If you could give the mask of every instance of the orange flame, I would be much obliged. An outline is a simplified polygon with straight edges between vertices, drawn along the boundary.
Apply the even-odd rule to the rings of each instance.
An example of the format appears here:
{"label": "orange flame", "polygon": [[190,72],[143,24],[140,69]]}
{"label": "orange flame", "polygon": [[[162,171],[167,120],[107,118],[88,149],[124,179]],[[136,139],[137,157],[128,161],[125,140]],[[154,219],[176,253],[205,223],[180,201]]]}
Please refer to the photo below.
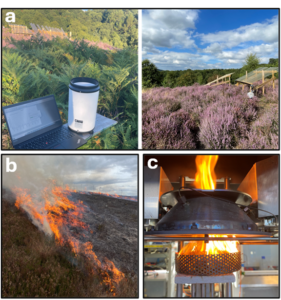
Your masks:
{"label": "orange flame", "polygon": [[[179,252],[179,255],[211,255],[216,254],[233,253],[237,253],[239,250],[239,245],[238,241],[208,241],[210,242],[206,243],[203,241],[194,242],[196,241],[188,243],[185,247],[181,248],[183,249]],[[209,235],[209,237],[227,237],[227,235]]]}
{"label": "orange flame", "polygon": [[[84,216],[83,214],[87,207],[80,200],[76,201],[71,201],[68,197],[72,192],[76,192],[76,190],[71,190],[69,186],[64,187],[54,186],[51,188],[46,187],[42,192],[41,196],[44,201],[36,201],[37,195],[33,198],[27,189],[17,188],[12,189],[16,196],[15,206],[19,209],[25,210],[39,226],[39,228],[44,228],[47,223],[51,231],[54,235],[56,242],[62,246],[67,244],[71,246],[72,250],[76,255],[81,253],[94,262],[96,269],[102,277],[104,282],[109,286],[109,289],[114,296],[115,294],[114,289],[115,291],[114,283],[118,283],[124,278],[124,274],[115,267],[114,263],[105,257],[102,262],[98,258],[94,251],[92,249],[93,245],[89,242],[82,242],[71,234],[70,228],[81,228],[92,232],[86,223],[83,222]],[[83,230],[78,234],[85,237]],[[52,180],[53,185],[57,184]]]}
{"label": "orange flame", "polygon": [[218,159],[218,155],[200,155],[196,156],[196,163],[197,171],[195,177],[195,181],[194,183],[196,188],[204,190],[214,190],[216,187],[216,176],[214,170],[216,164]]}

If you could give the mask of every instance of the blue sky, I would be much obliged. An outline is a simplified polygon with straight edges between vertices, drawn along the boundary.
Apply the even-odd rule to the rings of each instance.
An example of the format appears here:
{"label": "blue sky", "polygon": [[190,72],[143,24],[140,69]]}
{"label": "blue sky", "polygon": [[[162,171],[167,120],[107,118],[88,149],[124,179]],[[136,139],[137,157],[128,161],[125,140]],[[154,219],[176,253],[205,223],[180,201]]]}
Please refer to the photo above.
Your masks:
{"label": "blue sky", "polygon": [[268,63],[270,58],[278,58],[278,9],[226,9],[172,10],[168,10],[143,10],[142,15],[142,38],[143,50],[142,48],[143,59],[148,59],[156,65],[159,69],[166,70],[202,69],[219,68],[239,68],[242,66],[248,53],[255,53],[259,58],[262,63]]}

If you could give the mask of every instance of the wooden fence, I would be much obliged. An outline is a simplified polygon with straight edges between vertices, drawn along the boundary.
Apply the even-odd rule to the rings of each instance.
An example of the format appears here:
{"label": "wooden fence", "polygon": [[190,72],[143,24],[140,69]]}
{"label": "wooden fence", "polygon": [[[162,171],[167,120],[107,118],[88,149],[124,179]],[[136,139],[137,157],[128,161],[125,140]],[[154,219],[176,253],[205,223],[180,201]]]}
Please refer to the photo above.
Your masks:
{"label": "wooden fence", "polygon": [[[264,96],[265,89],[265,85],[272,83],[272,86],[274,90],[275,84],[275,73],[279,72],[277,67],[269,67],[271,68],[265,67],[261,67],[249,73],[246,70],[246,75],[243,76],[235,80],[237,81],[236,85],[241,85],[242,83],[242,90],[244,90],[244,85],[249,85],[250,87],[250,91],[255,90],[259,90],[257,89],[262,88],[262,93]],[[259,84],[256,83],[261,80],[263,82]],[[268,77],[271,76],[270,80],[266,77]]]}
{"label": "wooden fence", "polygon": [[30,23],[32,30],[28,29],[27,26],[20,25],[16,25],[14,24],[9,26],[11,29],[11,33],[14,34],[24,34],[33,35],[39,33],[43,35],[59,36],[63,38],[64,37],[68,37],[67,33],[65,33],[63,29],[55,28],[47,26],[37,25]]}
{"label": "wooden fence", "polygon": [[220,77],[219,78],[217,74],[217,79],[214,80],[206,84],[206,86],[209,85],[207,86],[212,86],[212,87],[223,84],[227,84],[227,82],[230,86],[231,76],[234,73],[230,73],[225,75],[224,75]]}
{"label": "wooden fence", "polygon": [[18,25],[12,24],[14,25],[9,25],[9,26],[11,29],[11,33],[14,34],[26,34],[31,35],[33,34],[31,30],[30,30],[26,27],[28,26]]}

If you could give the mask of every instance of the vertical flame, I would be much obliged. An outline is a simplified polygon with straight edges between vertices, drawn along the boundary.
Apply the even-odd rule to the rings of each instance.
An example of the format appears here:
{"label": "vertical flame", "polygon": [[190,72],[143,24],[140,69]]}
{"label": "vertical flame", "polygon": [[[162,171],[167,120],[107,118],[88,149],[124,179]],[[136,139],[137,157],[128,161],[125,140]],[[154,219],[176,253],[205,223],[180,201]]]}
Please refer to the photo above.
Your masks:
{"label": "vertical flame", "polygon": [[197,155],[196,158],[196,163],[197,171],[195,177],[195,181],[194,183],[196,188],[204,190],[214,190],[216,187],[216,176],[214,170],[216,164],[218,159],[218,155]]}

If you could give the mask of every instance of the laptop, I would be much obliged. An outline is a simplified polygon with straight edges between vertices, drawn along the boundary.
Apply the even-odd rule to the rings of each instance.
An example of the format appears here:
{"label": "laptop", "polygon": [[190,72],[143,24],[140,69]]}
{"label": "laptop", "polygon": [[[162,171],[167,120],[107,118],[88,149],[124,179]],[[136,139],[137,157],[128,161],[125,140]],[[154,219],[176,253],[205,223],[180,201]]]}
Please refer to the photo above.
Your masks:
{"label": "laptop", "polygon": [[10,135],[13,146],[16,149],[23,149],[27,150],[31,149],[76,149],[86,143],[87,141],[67,127],[63,125],[55,99],[54,95],[51,95],[34,99],[12,105],[6,106],[2,108]]}

